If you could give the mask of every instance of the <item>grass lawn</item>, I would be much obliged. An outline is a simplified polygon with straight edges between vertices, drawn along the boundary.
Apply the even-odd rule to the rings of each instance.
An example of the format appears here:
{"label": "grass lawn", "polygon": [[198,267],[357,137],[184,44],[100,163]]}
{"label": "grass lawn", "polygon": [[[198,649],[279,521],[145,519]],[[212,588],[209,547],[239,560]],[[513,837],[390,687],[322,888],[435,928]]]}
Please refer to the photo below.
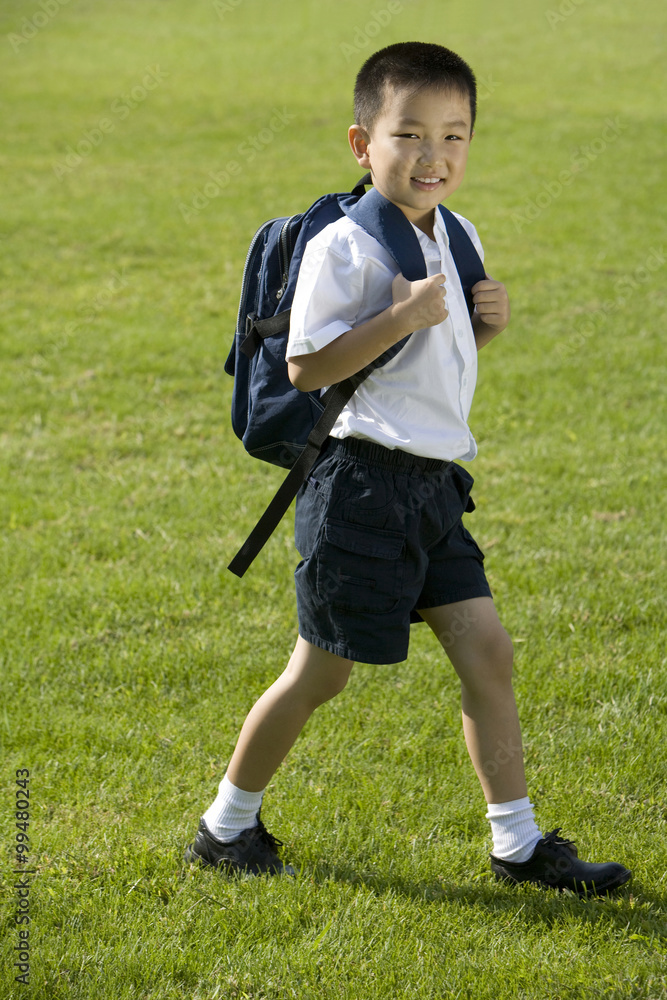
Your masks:
{"label": "grass lawn", "polygon": [[[665,113],[658,96],[664,62],[665,5],[559,0],[353,2],[241,0],[3,0],[0,13],[3,133],[0,229],[0,585],[2,589],[2,997],[42,1000],[176,1000],[313,1000],[657,998],[667,997],[667,695],[664,644],[664,354],[661,350],[666,254],[659,172]],[[457,682],[425,626],[414,627],[409,661],[384,668],[358,664],[346,692],[315,715],[267,793],[264,818],[304,873],[298,880],[229,880],[185,867],[181,854],[217,787],[246,711],[284,665],[296,640],[290,516],[241,582],[225,568],[282,476],[246,456],[229,425],[231,383],[222,370],[235,320],[242,261],[253,230],[268,217],[299,211],[322,192],[349,188],[360,174],[345,144],[354,76],[363,59],[385,44],[413,38],[442,41],[471,61],[480,81],[479,121],[465,184],[449,205],[477,223],[491,273],[508,284],[513,305],[512,327],[482,353],[472,424],[481,452],[473,464],[477,510],[468,523],[483,547],[497,604],[517,649],[516,677],[530,788],[543,830],[561,825],[590,859],[624,861],[635,880],[609,901],[501,887],[490,878],[485,806],[462,740]],[[22,933],[28,931],[29,986],[14,978]],[[29,894],[16,887],[16,846],[27,849]],[[29,772],[29,810],[13,810],[23,771]]]}

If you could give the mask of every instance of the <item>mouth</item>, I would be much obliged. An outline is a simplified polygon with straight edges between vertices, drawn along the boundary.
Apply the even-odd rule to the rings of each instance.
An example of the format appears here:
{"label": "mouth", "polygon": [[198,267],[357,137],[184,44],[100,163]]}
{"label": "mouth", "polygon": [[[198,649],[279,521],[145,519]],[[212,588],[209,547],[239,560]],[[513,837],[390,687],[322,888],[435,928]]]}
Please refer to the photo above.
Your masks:
{"label": "mouth", "polygon": [[432,192],[439,188],[444,182],[443,178],[437,177],[419,176],[411,177],[411,184],[421,191]]}

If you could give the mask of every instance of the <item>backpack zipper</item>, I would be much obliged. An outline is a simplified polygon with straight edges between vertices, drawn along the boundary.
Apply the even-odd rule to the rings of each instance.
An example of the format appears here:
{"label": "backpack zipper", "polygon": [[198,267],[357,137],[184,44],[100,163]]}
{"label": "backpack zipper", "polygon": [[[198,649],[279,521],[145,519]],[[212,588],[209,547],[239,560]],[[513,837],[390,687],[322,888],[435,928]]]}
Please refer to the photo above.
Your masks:
{"label": "backpack zipper", "polygon": [[294,216],[286,220],[281,230],[279,245],[279,258],[282,277],[282,285],[276,294],[276,299],[279,301],[284,294],[287,287],[289,276],[289,267],[291,256],[289,244],[289,236],[290,224]]}
{"label": "backpack zipper", "polygon": [[277,220],[271,219],[264,223],[256,232],[252,240],[248,249],[243,269],[242,283],[238,315],[237,318],[237,331],[243,334],[245,330],[245,314],[242,315],[243,305],[246,298],[249,279],[248,268],[254,256],[258,242],[262,239],[266,230]]}

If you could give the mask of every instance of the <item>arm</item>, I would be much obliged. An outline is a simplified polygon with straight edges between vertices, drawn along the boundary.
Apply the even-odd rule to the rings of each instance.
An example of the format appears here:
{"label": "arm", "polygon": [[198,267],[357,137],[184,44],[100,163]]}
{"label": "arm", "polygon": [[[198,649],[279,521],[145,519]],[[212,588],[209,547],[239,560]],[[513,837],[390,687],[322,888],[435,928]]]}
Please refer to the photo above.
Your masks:
{"label": "arm", "polygon": [[318,351],[288,359],[288,374],[292,384],[301,391],[313,391],[340,381],[362,369],[389,348],[415,330],[437,325],[447,317],[443,289],[445,275],[439,274],[411,283],[399,274],[392,283],[392,305],[368,321],[346,332]]}
{"label": "arm", "polygon": [[510,317],[510,309],[509,300],[505,286],[501,283],[487,276],[486,280],[479,282],[473,286],[472,290],[475,309],[472,319],[472,324],[478,351],[507,327]]}

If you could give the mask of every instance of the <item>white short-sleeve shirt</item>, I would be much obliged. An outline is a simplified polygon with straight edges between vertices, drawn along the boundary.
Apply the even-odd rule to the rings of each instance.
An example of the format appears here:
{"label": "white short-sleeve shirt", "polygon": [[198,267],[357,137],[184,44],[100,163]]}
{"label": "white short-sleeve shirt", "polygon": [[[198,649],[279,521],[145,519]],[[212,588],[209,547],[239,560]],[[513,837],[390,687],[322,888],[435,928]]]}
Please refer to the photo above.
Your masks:
{"label": "white short-sleeve shirt", "polygon": [[[447,460],[474,459],[478,448],[467,424],[477,376],[477,349],[464,295],[449,247],[448,235],[440,213],[435,211],[435,242],[414,226],[425,257],[428,275],[444,273],[448,317],[440,325],[415,331],[393,359],[367,377],[341,413],[331,433],[335,438],[358,437],[424,457]],[[386,309],[392,304],[391,284],[399,269],[379,243],[356,223],[345,217],[325,227],[306,247],[294,296],[286,357],[291,358],[319,350],[335,339]],[[473,224],[458,216],[483,260],[483,250]]]}

